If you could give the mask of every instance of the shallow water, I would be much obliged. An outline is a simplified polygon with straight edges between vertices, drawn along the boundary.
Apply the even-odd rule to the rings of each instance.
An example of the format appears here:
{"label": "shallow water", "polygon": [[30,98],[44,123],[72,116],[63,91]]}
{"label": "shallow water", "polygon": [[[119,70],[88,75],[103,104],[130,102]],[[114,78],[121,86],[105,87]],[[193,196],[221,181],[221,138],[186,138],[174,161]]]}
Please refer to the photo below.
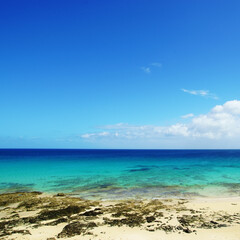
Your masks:
{"label": "shallow water", "polygon": [[240,196],[240,150],[22,150],[14,150],[0,149],[0,192],[29,191],[35,190],[47,192],[64,192],[92,199],[96,198],[115,199],[131,198],[136,197],[141,198],[182,197],[207,196],[216,197],[227,197]]}

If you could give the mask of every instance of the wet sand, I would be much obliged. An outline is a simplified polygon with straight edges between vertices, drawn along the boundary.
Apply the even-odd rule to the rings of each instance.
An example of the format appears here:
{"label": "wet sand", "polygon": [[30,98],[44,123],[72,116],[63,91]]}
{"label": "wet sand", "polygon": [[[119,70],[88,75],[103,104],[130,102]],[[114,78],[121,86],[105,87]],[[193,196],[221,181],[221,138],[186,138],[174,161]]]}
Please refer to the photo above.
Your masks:
{"label": "wet sand", "polygon": [[0,194],[0,240],[21,239],[29,240],[34,239],[44,240],[79,239],[88,240],[93,239],[100,240],[119,240],[146,239],[157,240],[161,239],[172,240],[184,239],[195,240],[205,239],[214,240],[240,240],[240,198],[205,198],[183,199],[128,200],[102,201],[85,200],[77,197],[68,196],[63,194],[49,195],[38,192],[32,192],[28,193]]}

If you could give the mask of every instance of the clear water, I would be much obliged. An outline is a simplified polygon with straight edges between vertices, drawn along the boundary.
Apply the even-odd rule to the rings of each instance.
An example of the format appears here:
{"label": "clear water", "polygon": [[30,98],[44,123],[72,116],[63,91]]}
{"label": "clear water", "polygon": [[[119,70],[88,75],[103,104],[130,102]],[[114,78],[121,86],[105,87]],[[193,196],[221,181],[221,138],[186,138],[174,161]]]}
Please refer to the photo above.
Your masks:
{"label": "clear water", "polygon": [[240,150],[48,150],[0,149],[0,192],[31,191],[35,190],[52,193],[59,192],[69,193],[91,199],[159,198],[164,197],[192,197],[196,196],[217,197],[231,197],[240,196]]}

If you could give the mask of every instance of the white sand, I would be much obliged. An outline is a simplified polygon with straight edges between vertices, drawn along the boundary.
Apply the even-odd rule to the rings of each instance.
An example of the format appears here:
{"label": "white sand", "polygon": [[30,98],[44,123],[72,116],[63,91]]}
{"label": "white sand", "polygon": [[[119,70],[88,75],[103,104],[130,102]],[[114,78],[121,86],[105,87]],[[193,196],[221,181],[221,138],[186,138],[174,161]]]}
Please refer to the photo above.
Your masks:
{"label": "white sand", "polygon": [[[112,227],[104,225],[96,227],[90,231],[93,235],[81,235],[72,237],[66,239],[79,240],[240,240],[240,218],[239,220],[239,224],[233,224],[231,226],[213,229],[198,229],[196,233],[178,233],[176,232],[166,233],[162,230],[148,231],[142,227],[134,227],[132,228],[123,226],[121,227]],[[204,199],[198,198],[183,204],[187,207],[196,210],[200,210],[210,214],[215,212],[231,214],[240,213],[240,198],[214,198],[210,199],[202,198]],[[45,226],[37,228],[32,228],[29,226],[24,226],[17,227],[14,229],[27,229],[30,231],[31,235],[14,234],[8,237],[0,238],[2,240],[8,239],[25,240],[46,240],[49,238],[53,238],[61,240],[67,238],[57,238],[57,234],[61,232],[63,228],[68,223],[62,223],[55,226]],[[176,219],[174,219],[167,224],[177,225]],[[22,216],[29,216],[30,212],[21,213]],[[113,202],[106,202],[102,204],[106,206]],[[172,212],[173,215],[177,213]]]}

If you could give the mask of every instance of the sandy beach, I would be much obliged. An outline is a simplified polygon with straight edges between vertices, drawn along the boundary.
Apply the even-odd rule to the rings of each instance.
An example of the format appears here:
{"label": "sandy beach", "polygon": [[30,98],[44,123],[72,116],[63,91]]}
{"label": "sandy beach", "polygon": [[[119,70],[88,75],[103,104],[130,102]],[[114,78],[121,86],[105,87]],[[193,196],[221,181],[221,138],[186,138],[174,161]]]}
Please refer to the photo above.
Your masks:
{"label": "sandy beach", "polygon": [[169,240],[178,239],[201,240],[199,239],[240,240],[240,198],[210,198],[176,199],[130,200],[101,201],[85,200],[78,197],[68,196],[63,194],[49,195],[38,192],[32,192],[28,193],[0,194],[0,240],[20,239],[29,240],[79,239],[88,240],[92,239],[111,240],[117,240],[148,239],[155,240],[164,239]]}

